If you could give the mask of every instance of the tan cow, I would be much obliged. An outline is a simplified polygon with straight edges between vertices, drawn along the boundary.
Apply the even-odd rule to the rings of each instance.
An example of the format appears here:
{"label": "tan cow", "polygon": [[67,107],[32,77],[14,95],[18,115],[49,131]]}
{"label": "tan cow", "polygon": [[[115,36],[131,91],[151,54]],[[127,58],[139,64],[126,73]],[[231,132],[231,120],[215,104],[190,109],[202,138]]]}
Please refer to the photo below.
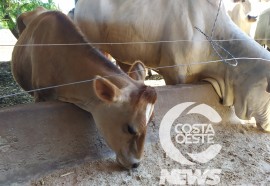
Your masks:
{"label": "tan cow", "polygon": [[231,11],[228,11],[228,13],[235,24],[243,31],[250,36],[251,36],[251,27],[253,26],[257,19],[257,15],[253,15],[249,13],[252,11],[252,2],[249,0],[240,0],[238,1],[234,1],[234,6]]}
{"label": "tan cow", "polygon": [[[270,75],[270,63],[261,59],[270,60],[270,54],[257,43],[253,41],[231,21],[222,3],[214,31],[212,32],[213,27],[219,7],[219,0],[154,0],[131,0],[120,1],[112,0],[79,0],[75,9],[75,21],[87,38],[93,42],[119,43],[123,42],[123,45],[103,44],[95,46],[109,52],[114,58],[120,61],[127,61],[131,62],[138,59],[143,61],[148,66],[154,68],[160,68],[159,72],[164,78],[167,84],[188,83],[193,83],[205,79],[211,83],[222,100],[223,105],[228,106],[234,106],[237,116],[242,119],[249,119],[254,116],[258,126],[270,132],[270,111],[269,107],[270,101],[270,89],[269,85]],[[220,59],[212,47],[203,34],[196,29],[195,26],[199,28],[206,34],[216,40],[223,40],[217,43],[236,58],[240,58],[236,67],[227,64],[236,62],[231,60],[224,62],[206,62]],[[233,58],[226,52],[217,46],[216,50],[225,58]]]}
{"label": "tan cow", "polygon": [[266,45],[269,51],[270,45],[270,8],[266,10],[259,16],[259,17],[254,38],[258,43],[262,45]]}
{"label": "tan cow", "polygon": [[253,38],[254,36],[257,25],[258,16],[265,10],[270,6],[269,0],[225,0],[227,1],[223,1],[225,5],[226,10],[227,10],[229,15],[233,21],[240,29]]}
{"label": "tan cow", "polygon": [[[74,8],[70,10],[67,15],[73,22],[74,20],[74,14],[75,8]],[[114,60],[111,55],[105,52],[102,52],[104,56],[106,56],[109,60],[113,62]]]}
{"label": "tan cow", "polygon": [[[40,91],[36,91],[32,94],[36,101],[42,101],[57,100],[72,103],[92,114],[98,129],[104,137],[107,143],[117,153],[117,161],[123,166],[127,168],[137,168],[142,157],[147,125],[151,117],[156,99],[156,93],[153,88],[145,86],[143,82],[145,74],[145,68],[141,62],[134,63],[130,70],[129,76],[124,73],[120,70],[98,51],[87,43],[80,31],[75,27],[73,22],[62,13],[55,11],[48,11],[39,8],[36,11],[22,14],[18,20],[21,24],[26,23],[25,28],[22,32],[14,49],[12,59],[12,72],[17,82],[21,85],[24,90],[29,90],[66,84],[72,84],[67,86],[61,86]],[[71,83],[94,79],[88,82],[73,84]],[[23,21],[30,16],[33,21],[27,22]]]}

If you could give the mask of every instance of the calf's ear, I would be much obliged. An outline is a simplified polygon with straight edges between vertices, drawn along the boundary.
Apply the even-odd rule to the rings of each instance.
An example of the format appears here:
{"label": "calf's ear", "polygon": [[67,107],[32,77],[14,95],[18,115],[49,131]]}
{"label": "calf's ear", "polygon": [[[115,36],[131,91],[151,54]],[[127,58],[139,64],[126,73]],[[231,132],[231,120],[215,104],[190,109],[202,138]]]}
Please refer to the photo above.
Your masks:
{"label": "calf's ear", "polygon": [[16,22],[19,33],[21,35],[24,30],[26,27],[26,26],[23,21],[25,16],[25,14],[21,14],[17,19]]}
{"label": "calf's ear", "polygon": [[107,103],[110,103],[118,101],[121,94],[121,93],[120,89],[108,80],[99,76],[98,75],[94,81],[93,85],[94,87],[95,93],[99,99]]}
{"label": "calf's ear", "polygon": [[27,25],[39,15],[48,10],[46,9],[45,8],[40,6],[41,7],[37,7],[35,10],[23,13],[18,17],[16,21],[17,23],[17,27],[19,31],[20,36],[25,29]]}
{"label": "calf's ear", "polygon": [[135,61],[131,67],[130,68],[128,72],[128,75],[133,79],[139,81],[144,81],[146,76],[146,69],[144,65],[141,61]]}

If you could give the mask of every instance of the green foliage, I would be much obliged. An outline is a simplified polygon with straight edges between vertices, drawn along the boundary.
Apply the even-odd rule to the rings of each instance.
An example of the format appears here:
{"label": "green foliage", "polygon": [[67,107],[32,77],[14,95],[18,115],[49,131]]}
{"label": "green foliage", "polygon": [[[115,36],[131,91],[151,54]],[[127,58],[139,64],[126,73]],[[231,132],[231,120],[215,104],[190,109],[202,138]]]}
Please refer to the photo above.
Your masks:
{"label": "green foliage", "polygon": [[33,10],[38,6],[42,6],[46,8],[46,9],[53,10],[57,9],[55,4],[54,4],[53,0],[49,0],[46,2],[41,1],[43,0],[1,0],[0,5],[0,27],[7,28],[11,30],[13,34],[16,29],[16,19],[21,13]]}

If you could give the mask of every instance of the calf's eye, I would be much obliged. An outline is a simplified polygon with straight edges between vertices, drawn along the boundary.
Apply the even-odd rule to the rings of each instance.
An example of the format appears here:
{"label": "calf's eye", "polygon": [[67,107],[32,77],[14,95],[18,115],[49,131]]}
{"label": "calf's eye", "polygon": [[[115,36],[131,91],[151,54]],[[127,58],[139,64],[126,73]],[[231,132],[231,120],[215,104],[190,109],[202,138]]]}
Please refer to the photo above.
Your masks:
{"label": "calf's eye", "polygon": [[128,126],[128,132],[133,135],[136,135],[136,130],[135,132],[134,128],[129,125]]}

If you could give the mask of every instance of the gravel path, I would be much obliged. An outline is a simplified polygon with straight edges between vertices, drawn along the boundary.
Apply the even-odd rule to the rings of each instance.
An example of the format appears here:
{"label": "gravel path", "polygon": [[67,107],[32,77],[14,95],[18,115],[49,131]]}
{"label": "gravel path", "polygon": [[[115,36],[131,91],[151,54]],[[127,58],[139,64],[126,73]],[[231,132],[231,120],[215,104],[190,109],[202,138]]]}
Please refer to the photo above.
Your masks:
{"label": "gravel path", "polygon": [[[10,62],[0,62],[0,97],[16,93],[23,92],[23,91],[19,86],[14,80],[12,75],[10,66]],[[5,107],[19,104],[28,103],[33,101],[32,97],[28,94],[23,94],[19,95],[6,98],[0,98],[0,108],[4,108]]]}

